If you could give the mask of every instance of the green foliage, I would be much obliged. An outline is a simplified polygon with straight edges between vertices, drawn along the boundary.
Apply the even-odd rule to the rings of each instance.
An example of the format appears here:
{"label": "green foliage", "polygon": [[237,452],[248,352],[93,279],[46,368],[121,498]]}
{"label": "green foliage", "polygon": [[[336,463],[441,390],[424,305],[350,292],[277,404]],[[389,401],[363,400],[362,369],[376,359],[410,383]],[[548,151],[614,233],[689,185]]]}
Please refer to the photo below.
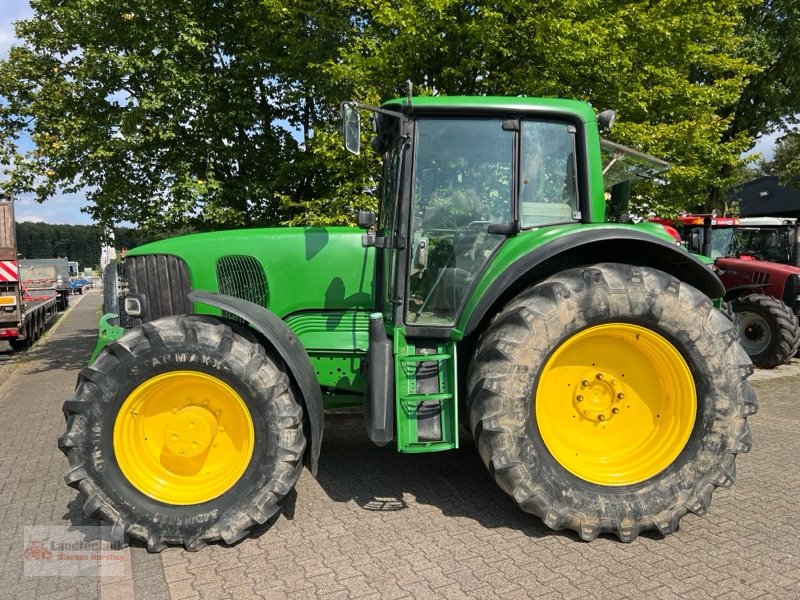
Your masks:
{"label": "green foliage", "polygon": [[43,258],[56,258],[61,257],[78,262],[81,269],[88,267],[94,268],[100,261],[101,246],[99,229],[95,226],[61,225],[55,225],[40,223],[21,222],[16,224],[17,246],[18,253],[21,257],[30,259]]}
{"label": "green foliage", "polygon": [[[517,94],[574,97],[619,110],[620,120],[613,139],[672,161],[665,186],[641,187],[636,196],[671,210],[714,201],[717,193],[739,179],[740,153],[750,147],[754,133],[786,111],[792,91],[797,99],[796,71],[797,9],[793,0],[662,0],[654,3],[617,0],[501,0],[490,4],[449,0],[228,0],[224,2],[163,0],[33,0],[34,18],[17,25],[21,43],[0,66],[0,162],[13,165],[8,185],[14,192],[33,191],[42,202],[58,190],[87,190],[92,216],[100,223],[127,220],[148,229],[188,226],[198,230],[255,225],[329,225],[352,222],[356,208],[375,208],[379,158],[369,148],[358,158],[344,154],[338,132],[338,104],[349,97],[372,103],[405,94],[405,80],[411,79],[421,94]],[[12,142],[27,131],[37,145],[32,152],[17,154]],[[756,116],[744,115],[754,98],[763,105]]]}
{"label": "green foliage", "polygon": [[[325,177],[331,166],[318,158],[289,132],[298,127],[307,141],[319,121],[327,117],[333,108],[317,104],[313,78],[322,79],[308,64],[315,56],[329,58],[347,17],[325,3],[237,0],[227,2],[130,0],[34,0],[35,17],[17,24],[17,34],[25,43],[11,50],[8,60],[0,64],[0,137],[3,141],[1,160],[14,165],[8,186],[18,192],[34,192],[41,202],[60,189],[68,192],[86,188],[92,216],[101,223],[128,220],[149,229],[190,225],[198,229],[275,224],[295,217],[294,203],[332,196]],[[9,143],[27,131],[37,146],[33,151],[14,156]]]}
{"label": "green foliage", "polygon": [[743,39],[740,52],[750,63],[757,65],[759,70],[750,76],[746,87],[736,103],[727,138],[744,133],[750,138],[779,129],[788,122],[797,120],[795,115],[800,112],[800,16],[800,4],[795,0],[753,0],[743,6],[742,13],[743,17],[739,24],[739,32]]}
{"label": "green foliage", "polygon": [[773,160],[762,165],[763,169],[766,174],[778,176],[781,184],[785,186],[800,188],[800,132],[791,132],[780,139],[776,147]]}

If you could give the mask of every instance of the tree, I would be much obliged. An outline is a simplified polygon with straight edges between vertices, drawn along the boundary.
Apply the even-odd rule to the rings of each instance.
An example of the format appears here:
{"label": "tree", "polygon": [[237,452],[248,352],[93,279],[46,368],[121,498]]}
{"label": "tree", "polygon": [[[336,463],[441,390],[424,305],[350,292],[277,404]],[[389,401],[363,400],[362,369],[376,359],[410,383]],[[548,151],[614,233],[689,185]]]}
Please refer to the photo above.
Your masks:
{"label": "tree", "polygon": [[[9,59],[0,64],[0,94],[6,101],[0,108],[0,136],[5,141],[3,160],[14,165],[9,184],[16,192],[33,191],[41,202],[60,188],[68,192],[86,188],[92,216],[101,223],[126,220],[151,228],[189,225],[200,228],[273,224],[292,218],[293,203],[324,196],[326,161],[315,160],[310,149],[310,134],[318,118],[318,107],[312,104],[315,92],[297,58],[300,52],[311,58],[323,51],[327,59],[338,30],[327,22],[339,13],[323,8],[314,22],[310,2],[231,0],[216,2],[172,0],[112,0],[108,2],[40,0],[33,2],[34,18],[17,24],[17,34],[24,44],[11,49]],[[31,152],[13,156],[7,143],[28,131],[37,147]],[[304,133],[302,143],[291,133],[297,127]]]}
{"label": "tree", "polygon": [[54,225],[50,224],[21,222],[16,224],[17,250],[21,256],[28,259],[65,257],[78,262],[81,268],[89,267],[93,268],[99,264],[101,248],[99,230],[94,226],[66,225]]}
{"label": "tree", "polygon": [[[35,17],[17,26],[22,42],[0,66],[0,131],[6,162],[15,161],[9,184],[16,191],[35,191],[41,201],[58,189],[88,188],[92,216],[102,223],[124,219],[150,228],[190,226],[197,229],[282,223],[323,225],[351,222],[355,207],[374,207],[376,158],[369,150],[357,159],[343,155],[337,133],[339,102],[350,97],[373,103],[403,93],[406,78],[423,94],[512,94],[568,96],[591,101],[599,108],[617,107],[621,116],[615,139],[673,161],[666,188],[645,190],[654,199],[674,207],[705,201],[711,188],[727,186],[750,137],[745,133],[725,139],[741,92],[756,69],[742,51],[741,12],[753,0],[665,0],[647,3],[622,0],[500,0],[489,3],[458,0],[289,0],[108,0],[35,0]],[[7,142],[29,130],[37,146],[32,153],[15,156]]]}
{"label": "tree", "polygon": [[778,140],[775,150],[773,160],[762,164],[762,168],[767,175],[774,175],[778,177],[782,185],[790,187],[800,188],[800,132],[795,131],[787,134]]}
{"label": "tree", "polygon": [[744,133],[750,140],[761,134],[772,132],[797,119],[796,114],[800,112],[800,16],[800,5],[794,0],[757,0],[743,5],[742,12],[743,16],[738,29],[743,41],[741,45],[741,55],[758,67],[758,71],[750,75],[746,86],[735,105],[726,137],[730,139]]}
{"label": "tree", "polygon": [[674,168],[666,175],[668,186],[643,190],[638,193],[673,209],[707,202],[711,189],[726,188],[736,181],[741,154],[751,142],[747,135],[725,137],[732,119],[731,112],[756,67],[741,52],[741,11],[749,2],[667,0],[659,2],[631,2],[619,0],[567,0],[555,3],[545,0],[507,0],[487,4],[449,0],[422,2],[373,2],[357,11],[362,31],[348,40],[342,61],[329,66],[332,76],[375,98],[403,94],[399,84],[408,77],[426,92],[444,94],[516,94],[575,97],[592,102],[599,109],[616,107],[621,120],[611,136],[620,141],[669,160]]}
{"label": "tree", "polygon": [[[741,9],[742,18],[736,28],[741,41],[739,55],[755,67],[737,101],[719,113],[724,120],[726,128],[721,137],[722,144],[733,144],[745,151],[752,149],[757,135],[774,132],[797,120],[796,115],[800,110],[800,63],[797,59],[800,49],[800,5],[794,0],[755,0],[748,3],[743,3]],[[714,177],[709,179],[707,207],[723,207],[731,185],[746,179],[741,164],[723,162],[715,165],[718,170]]]}

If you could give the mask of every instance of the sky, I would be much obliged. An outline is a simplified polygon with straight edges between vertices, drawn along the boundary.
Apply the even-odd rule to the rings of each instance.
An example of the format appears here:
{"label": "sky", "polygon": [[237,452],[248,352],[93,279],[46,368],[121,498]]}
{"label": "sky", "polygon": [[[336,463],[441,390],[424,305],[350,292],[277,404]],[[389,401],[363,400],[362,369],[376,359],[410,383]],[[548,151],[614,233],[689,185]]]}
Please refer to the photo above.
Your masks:
{"label": "sky", "polygon": [[[16,215],[18,221],[28,221],[64,224],[91,224],[91,218],[80,211],[81,207],[86,206],[87,202],[82,194],[57,194],[43,204],[35,202],[32,195],[22,195],[17,198]],[[15,43],[13,21],[23,20],[33,15],[28,0],[0,0],[0,59],[6,58],[10,47]],[[755,148],[750,152],[761,152],[767,160],[771,159],[777,134],[758,139]]]}

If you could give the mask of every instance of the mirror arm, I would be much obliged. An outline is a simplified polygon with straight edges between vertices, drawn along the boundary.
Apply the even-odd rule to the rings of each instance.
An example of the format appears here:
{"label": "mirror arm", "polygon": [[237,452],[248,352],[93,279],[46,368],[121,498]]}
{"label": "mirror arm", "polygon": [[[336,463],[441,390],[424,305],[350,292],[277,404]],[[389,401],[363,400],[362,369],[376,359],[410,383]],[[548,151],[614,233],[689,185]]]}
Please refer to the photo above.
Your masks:
{"label": "mirror arm", "polygon": [[369,111],[388,115],[396,118],[400,118],[402,116],[399,112],[378,107],[353,101],[344,101],[341,106],[349,106],[358,109],[368,110]]}

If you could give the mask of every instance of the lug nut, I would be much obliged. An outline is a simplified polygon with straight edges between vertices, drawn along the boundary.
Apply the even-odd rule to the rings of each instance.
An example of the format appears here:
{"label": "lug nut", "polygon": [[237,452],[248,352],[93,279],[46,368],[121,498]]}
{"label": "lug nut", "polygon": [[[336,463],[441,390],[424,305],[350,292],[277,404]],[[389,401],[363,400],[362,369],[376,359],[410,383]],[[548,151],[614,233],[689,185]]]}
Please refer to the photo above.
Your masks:
{"label": "lug nut", "polygon": [[619,412],[619,408],[615,407],[611,409],[613,414],[618,414]]}
{"label": "lug nut", "polygon": [[585,387],[589,385],[589,381],[585,379],[581,382],[582,386],[584,386]]}
{"label": "lug nut", "polygon": [[624,393],[620,392],[617,394],[617,398],[621,400],[624,399]]}
{"label": "lug nut", "polygon": [[579,402],[583,401],[583,395],[577,395],[576,398],[577,401]]}
{"label": "lug nut", "polygon": [[596,375],[596,379],[601,380],[603,379],[603,374],[601,373],[597,373]]}
{"label": "lug nut", "polygon": [[605,416],[604,414],[599,414],[597,418],[598,418],[599,421],[604,421],[606,417]]}

